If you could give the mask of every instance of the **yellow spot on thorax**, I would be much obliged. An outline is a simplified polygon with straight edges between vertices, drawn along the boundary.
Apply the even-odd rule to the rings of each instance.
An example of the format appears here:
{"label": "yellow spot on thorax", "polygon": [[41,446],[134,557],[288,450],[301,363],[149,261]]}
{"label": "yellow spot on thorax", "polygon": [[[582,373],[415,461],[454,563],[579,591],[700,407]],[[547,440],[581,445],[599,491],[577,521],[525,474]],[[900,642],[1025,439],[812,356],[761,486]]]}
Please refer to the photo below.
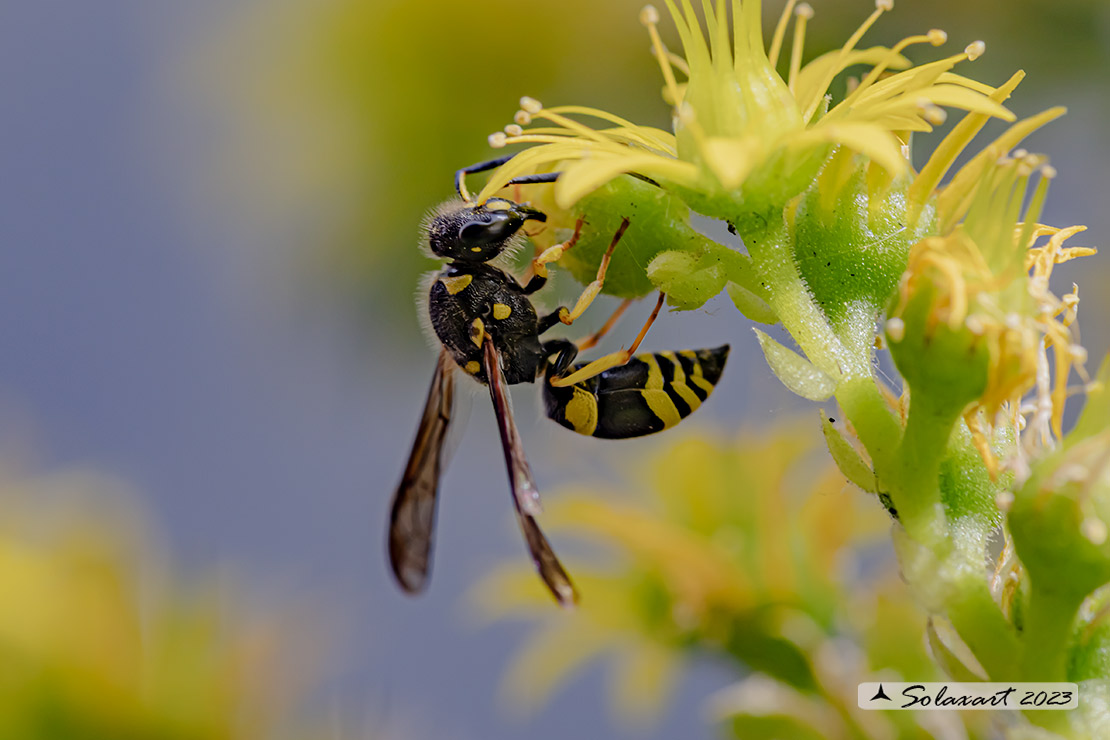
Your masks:
{"label": "yellow spot on thorax", "polygon": [[473,360],[467,363],[464,368],[466,372],[473,375],[478,373],[481,368],[480,362]]}
{"label": "yellow spot on thorax", "polygon": [[472,321],[470,332],[470,338],[476,346],[481,347],[485,337],[484,323],[481,318],[477,318]]}
{"label": "yellow spot on thorax", "polygon": [[473,276],[468,274],[442,278],[439,281],[443,283],[449,294],[454,295],[459,293],[472,283]]}
{"label": "yellow spot on thorax", "polygon": [[493,306],[493,317],[498,320],[502,320],[508,318],[511,314],[511,309],[507,304],[495,303]]}

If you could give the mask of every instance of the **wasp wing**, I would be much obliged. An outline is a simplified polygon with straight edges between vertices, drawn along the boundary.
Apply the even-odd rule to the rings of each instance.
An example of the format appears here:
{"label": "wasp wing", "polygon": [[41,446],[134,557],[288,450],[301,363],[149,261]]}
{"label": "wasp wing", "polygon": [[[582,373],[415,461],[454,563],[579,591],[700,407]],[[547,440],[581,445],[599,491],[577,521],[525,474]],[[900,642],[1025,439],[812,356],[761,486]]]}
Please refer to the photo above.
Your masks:
{"label": "wasp wing", "polygon": [[389,527],[388,542],[391,568],[402,589],[409,593],[419,593],[425,588],[430,570],[439,478],[445,462],[444,443],[452,417],[454,392],[454,363],[449,354],[443,350],[438,360],[414,443],[401,481],[393,498]]}
{"label": "wasp wing", "polygon": [[511,410],[507,388],[501,368],[500,358],[491,338],[487,335],[483,343],[484,363],[507,466],[514,506],[523,535],[537,569],[542,579],[560,605],[568,607],[577,603],[577,594],[568,576],[536,522],[526,502],[530,502],[533,508],[538,502],[538,493],[530,468],[524,455],[523,446]]}

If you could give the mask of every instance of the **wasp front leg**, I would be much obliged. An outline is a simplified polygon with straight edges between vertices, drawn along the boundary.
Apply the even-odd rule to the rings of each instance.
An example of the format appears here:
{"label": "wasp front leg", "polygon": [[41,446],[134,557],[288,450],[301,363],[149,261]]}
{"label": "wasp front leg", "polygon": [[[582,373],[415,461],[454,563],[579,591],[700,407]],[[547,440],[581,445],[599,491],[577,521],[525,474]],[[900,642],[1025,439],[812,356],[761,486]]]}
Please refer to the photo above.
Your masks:
{"label": "wasp front leg", "polygon": [[559,260],[565,252],[572,248],[580,239],[585,222],[585,218],[579,218],[576,222],[574,232],[568,240],[560,244],[553,245],[544,250],[531,261],[531,272],[538,278],[546,279],[548,275],[547,265]]}
{"label": "wasp front leg", "polygon": [[[570,325],[581,316],[601,292],[613,252],[629,225],[629,219],[624,218],[613,237],[609,246],[603,256],[594,280],[586,287],[576,302],[575,306],[568,311],[564,309],[560,312],[560,321],[566,325]],[[564,246],[558,256],[565,252],[568,247]],[[540,258],[544,258],[541,253]]]}

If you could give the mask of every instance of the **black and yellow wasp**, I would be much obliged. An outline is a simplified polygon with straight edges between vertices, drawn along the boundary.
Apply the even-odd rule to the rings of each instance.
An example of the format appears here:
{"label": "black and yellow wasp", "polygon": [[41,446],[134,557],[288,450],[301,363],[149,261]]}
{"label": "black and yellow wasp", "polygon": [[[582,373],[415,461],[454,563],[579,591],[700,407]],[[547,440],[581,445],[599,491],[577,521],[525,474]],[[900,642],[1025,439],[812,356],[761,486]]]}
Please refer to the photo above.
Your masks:
{"label": "black and yellow wasp", "polygon": [[[456,368],[490,388],[519,524],[540,576],[559,603],[567,607],[577,600],[575,589],[534,518],[540,512],[539,496],[511,411],[507,386],[542,378],[546,414],[561,425],[584,435],[614,439],[637,437],[669,428],[697,409],[712,391],[723,370],[729,348],[633,355],[661,308],[663,294],[632,346],[589,363],[573,364],[580,350],[593,346],[609,330],[628,302],[594,335],[577,343],[564,339],[541,340],[540,336],[559,324],[572,324],[600,291],[611,255],[629,223],[626,219],[614,236],[594,280],[571,310],[563,306],[540,317],[529,298],[547,283],[546,264],[572,248],[583,227],[580,220],[572,238],[533,259],[533,276],[525,285],[488,263],[506,252],[527,220],[545,222],[545,213],[507,199],[493,198],[481,204],[453,201],[441,207],[428,223],[425,236],[432,253],[448,262],[432,281],[427,304],[429,322],[442,346],[412,451],[392,503],[388,540],[390,563],[397,580],[404,591],[417,594],[425,588],[430,568],[438,485],[444,463],[443,446],[452,417]],[[459,172],[456,183],[463,174],[492,166],[486,162]]]}

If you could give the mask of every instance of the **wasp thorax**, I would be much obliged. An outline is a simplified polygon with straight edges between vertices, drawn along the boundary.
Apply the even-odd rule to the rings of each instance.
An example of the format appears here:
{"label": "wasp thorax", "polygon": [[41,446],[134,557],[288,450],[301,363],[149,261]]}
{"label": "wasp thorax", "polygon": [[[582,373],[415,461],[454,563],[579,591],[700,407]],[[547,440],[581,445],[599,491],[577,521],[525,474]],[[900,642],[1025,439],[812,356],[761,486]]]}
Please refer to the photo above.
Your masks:
{"label": "wasp thorax", "polygon": [[526,220],[546,221],[546,216],[542,212],[504,199],[491,199],[480,205],[471,205],[445,211],[434,217],[428,229],[429,246],[434,254],[445,259],[472,262],[486,262],[500,255],[509,245]]}

